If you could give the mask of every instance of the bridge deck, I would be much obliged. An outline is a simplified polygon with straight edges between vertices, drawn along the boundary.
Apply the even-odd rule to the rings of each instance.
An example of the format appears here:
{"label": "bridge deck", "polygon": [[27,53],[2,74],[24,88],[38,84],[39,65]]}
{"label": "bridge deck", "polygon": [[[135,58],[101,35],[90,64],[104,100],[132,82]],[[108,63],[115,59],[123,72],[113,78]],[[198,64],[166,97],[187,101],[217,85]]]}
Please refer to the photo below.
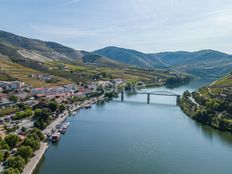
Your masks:
{"label": "bridge deck", "polygon": [[140,92],[136,92],[134,93],[130,93],[133,94],[140,94],[149,95],[147,94],[154,95],[167,96],[176,96],[174,97],[179,96],[181,95],[176,94],[166,94],[158,93],[154,93]]}

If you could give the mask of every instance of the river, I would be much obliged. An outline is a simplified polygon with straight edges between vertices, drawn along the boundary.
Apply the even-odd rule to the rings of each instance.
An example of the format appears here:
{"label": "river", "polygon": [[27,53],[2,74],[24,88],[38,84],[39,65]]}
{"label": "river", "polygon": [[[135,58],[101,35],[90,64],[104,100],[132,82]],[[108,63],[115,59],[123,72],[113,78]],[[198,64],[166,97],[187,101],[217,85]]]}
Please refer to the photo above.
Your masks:
{"label": "river", "polygon": [[[57,145],[51,145],[49,148],[35,174],[120,174],[219,174],[224,174],[231,173],[232,151],[232,136],[228,133],[223,133],[206,126],[197,123],[185,115],[175,104],[175,97],[151,96],[151,105],[146,105],[146,96],[138,95],[134,96],[125,97],[125,102],[121,102],[116,100],[102,105],[98,105],[89,110],[82,110],[74,116],[69,118],[70,126],[66,133]],[[170,90],[163,87],[158,89],[149,89],[152,90],[169,90],[176,93],[181,94],[187,89],[192,91],[206,83],[202,81],[198,81],[182,87]]]}

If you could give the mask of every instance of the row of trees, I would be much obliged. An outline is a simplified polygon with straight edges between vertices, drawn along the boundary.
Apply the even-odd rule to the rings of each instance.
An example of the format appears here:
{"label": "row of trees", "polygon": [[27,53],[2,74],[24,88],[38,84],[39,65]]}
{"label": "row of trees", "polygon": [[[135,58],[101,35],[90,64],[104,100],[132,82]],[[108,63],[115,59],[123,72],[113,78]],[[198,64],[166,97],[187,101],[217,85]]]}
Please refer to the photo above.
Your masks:
{"label": "row of trees", "polygon": [[13,120],[18,120],[29,117],[33,116],[33,112],[31,108],[29,108],[24,111],[22,111],[16,112],[15,117],[14,115]]}
{"label": "row of trees", "polygon": [[[10,134],[5,137],[3,141],[1,138],[0,145],[1,150],[0,157],[1,161],[6,161],[6,170],[2,173],[5,174],[18,174],[22,172],[24,168],[24,167],[33,155],[34,151],[38,150],[40,146],[40,142],[44,140],[44,136],[42,132],[38,129],[34,129],[29,131],[28,131],[26,136],[24,140],[22,142],[21,140],[18,136],[14,134]],[[12,155],[12,150],[17,147],[17,151],[13,154]]]}

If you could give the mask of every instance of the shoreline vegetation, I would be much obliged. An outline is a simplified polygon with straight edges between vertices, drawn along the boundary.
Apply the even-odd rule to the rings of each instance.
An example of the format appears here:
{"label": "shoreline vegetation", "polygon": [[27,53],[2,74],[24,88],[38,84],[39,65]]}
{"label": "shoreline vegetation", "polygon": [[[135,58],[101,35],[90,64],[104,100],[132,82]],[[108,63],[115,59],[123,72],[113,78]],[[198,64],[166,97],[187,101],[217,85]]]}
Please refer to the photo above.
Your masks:
{"label": "shoreline vegetation", "polygon": [[197,91],[190,93],[189,91],[185,91],[179,103],[180,107],[185,114],[194,120],[218,130],[232,133],[232,83],[231,78],[232,80],[232,74],[225,77],[214,82],[208,86],[202,88]]}

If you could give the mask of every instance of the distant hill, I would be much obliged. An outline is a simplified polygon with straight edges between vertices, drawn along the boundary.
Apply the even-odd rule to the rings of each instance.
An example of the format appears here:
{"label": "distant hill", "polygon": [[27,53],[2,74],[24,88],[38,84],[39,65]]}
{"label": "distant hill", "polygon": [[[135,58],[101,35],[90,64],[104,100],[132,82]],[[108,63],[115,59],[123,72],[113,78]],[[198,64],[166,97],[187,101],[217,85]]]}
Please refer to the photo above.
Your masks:
{"label": "distant hill", "polygon": [[115,47],[107,47],[102,49],[94,51],[93,53],[100,55],[102,55],[116,61],[122,62],[122,63],[134,65],[139,67],[148,68],[162,68],[166,67],[166,65],[155,58],[155,55],[147,54],[133,50]]}
{"label": "distant hill", "polygon": [[195,52],[184,52],[186,51],[173,52],[151,53],[149,54],[127,49],[115,47],[107,47],[102,49],[94,51],[94,53],[110,58],[113,60],[119,61],[123,63],[130,64],[145,68],[162,68],[173,69],[178,71],[182,71],[193,74],[201,76],[209,75],[220,76],[226,74],[231,71],[232,67],[232,56],[227,54],[212,50],[203,50]]}

